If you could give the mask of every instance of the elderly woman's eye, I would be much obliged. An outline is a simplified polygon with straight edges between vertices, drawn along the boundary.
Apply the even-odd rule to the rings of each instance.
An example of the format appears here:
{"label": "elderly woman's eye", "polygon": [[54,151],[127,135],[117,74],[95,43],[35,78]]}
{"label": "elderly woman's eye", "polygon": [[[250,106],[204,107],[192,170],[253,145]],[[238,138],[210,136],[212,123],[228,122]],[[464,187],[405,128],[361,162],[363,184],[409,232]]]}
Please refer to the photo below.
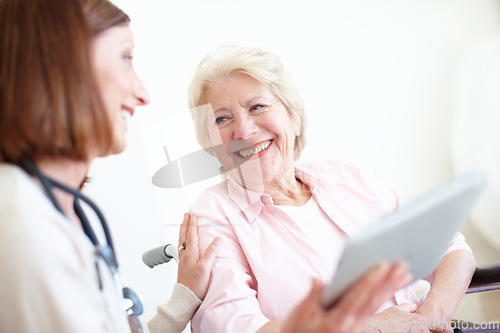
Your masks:
{"label": "elderly woman's eye", "polygon": [[217,125],[218,124],[221,124],[227,120],[227,117],[223,116],[225,117],[217,117],[215,121]]}
{"label": "elderly woman's eye", "polygon": [[258,111],[263,109],[266,108],[266,105],[261,104],[257,104],[253,106],[250,109],[250,111]]}

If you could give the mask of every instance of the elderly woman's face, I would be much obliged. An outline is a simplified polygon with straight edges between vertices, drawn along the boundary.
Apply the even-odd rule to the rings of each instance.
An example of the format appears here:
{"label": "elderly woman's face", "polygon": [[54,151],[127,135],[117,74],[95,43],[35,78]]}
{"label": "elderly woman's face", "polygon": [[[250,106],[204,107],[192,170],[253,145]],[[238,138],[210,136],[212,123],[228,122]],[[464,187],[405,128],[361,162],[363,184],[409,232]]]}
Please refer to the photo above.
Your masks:
{"label": "elderly woman's face", "polygon": [[104,155],[123,152],[126,144],[127,118],[133,115],[136,106],[141,105],[146,105],[149,101],[149,97],[141,81],[134,70],[132,63],[132,59],[134,47],[132,33],[128,26],[116,26],[102,32],[94,39],[92,47],[92,59],[97,81],[105,107],[113,128],[113,144],[110,152],[99,152],[99,154]]}
{"label": "elderly woman's face", "polygon": [[206,92],[204,101],[211,104],[213,114],[208,117],[209,133],[213,146],[218,146],[224,149],[216,149],[217,156],[230,175],[242,184],[246,181],[257,182],[268,181],[281,178],[285,174],[285,170],[293,169],[294,157],[293,153],[295,138],[299,133],[298,126],[294,123],[284,105],[272,92],[269,88],[248,75],[237,73],[212,85]]}

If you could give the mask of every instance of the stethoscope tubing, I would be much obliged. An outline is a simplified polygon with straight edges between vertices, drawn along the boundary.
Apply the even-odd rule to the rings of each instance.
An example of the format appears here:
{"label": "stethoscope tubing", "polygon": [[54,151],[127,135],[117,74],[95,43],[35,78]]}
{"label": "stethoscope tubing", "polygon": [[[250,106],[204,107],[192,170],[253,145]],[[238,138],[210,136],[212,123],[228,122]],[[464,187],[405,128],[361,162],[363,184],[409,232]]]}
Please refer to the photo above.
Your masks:
{"label": "stethoscope tubing", "polygon": [[[113,243],[106,219],[101,211],[94,202],[78,190],[73,189],[50,178],[42,174],[34,162],[28,159],[24,159],[19,166],[27,172],[27,173],[39,179],[45,192],[54,206],[61,214],[65,215],[60,205],[53,194],[52,189],[54,187],[58,188],[74,196],[74,206],[75,212],[80,220],[85,234],[95,246],[95,254],[101,257],[107,265],[116,284],[121,286],[118,276],[118,266]],[[126,312],[133,317],[137,317],[143,313],[143,308],[141,298],[131,289],[126,287],[122,289],[123,297],[131,301],[133,306],[126,306]],[[80,200],[86,203],[95,213],[101,224],[106,240],[106,245],[101,245],[81,205]],[[98,267],[96,267],[98,278],[99,289],[102,290],[102,283]]]}

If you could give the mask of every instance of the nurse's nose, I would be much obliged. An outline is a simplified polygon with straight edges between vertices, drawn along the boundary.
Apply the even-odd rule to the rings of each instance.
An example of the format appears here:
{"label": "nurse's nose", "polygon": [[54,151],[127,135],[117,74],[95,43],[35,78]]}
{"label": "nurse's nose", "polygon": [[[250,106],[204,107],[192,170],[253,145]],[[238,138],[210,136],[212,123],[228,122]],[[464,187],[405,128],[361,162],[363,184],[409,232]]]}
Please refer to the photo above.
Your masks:
{"label": "nurse's nose", "polygon": [[149,103],[150,99],[149,95],[146,90],[142,82],[142,81],[136,73],[136,78],[134,88],[134,97],[137,101],[137,105],[140,106],[146,105]]}

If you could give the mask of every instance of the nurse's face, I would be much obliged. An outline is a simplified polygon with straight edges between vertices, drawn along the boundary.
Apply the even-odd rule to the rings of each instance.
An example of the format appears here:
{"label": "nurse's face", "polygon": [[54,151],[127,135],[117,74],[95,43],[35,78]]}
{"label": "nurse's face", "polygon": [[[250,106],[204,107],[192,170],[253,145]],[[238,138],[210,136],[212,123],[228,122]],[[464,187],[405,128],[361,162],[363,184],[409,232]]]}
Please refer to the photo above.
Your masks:
{"label": "nurse's face", "polygon": [[286,108],[277,96],[265,85],[245,74],[235,73],[224,79],[213,84],[206,92],[204,102],[210,103],[213,110],[213,117],[209,116],[209,133],[213,146],[218,145],[225,148],[217,151],[217,155],[222,164],[239,183],[245,186],[245,179],[252,182],[268,182],[274,180],[278,180],[288,174],[294,163],[294,143],[299,131]]}
{"label": "nurse's face", "polygon": [[102,154],[103,155],[121,153],[125,148],[126,144],[127,118],[133,115],[136,106],[148,104],[149,97],[140,79],[137,75],[133,67],[132,60],[134,47],[132,33],[128,26],[116,26],[102,32],[93,40],[92,51],[92,59],[97,81],[101,94],[102,99],[112,125],[113,131],[113,138],[111,150]]}

